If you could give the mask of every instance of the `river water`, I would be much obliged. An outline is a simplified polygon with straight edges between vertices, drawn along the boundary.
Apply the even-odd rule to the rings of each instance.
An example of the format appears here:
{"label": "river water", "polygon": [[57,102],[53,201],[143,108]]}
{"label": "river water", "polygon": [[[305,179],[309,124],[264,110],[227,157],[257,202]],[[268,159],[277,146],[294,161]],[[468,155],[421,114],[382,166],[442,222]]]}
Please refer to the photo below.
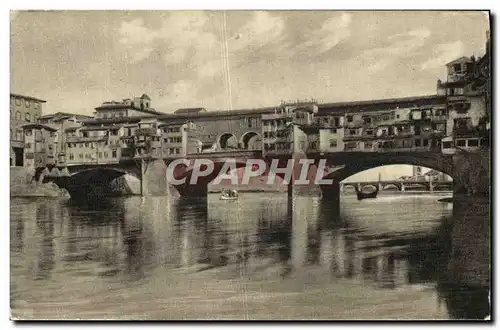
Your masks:
{"label": "river water", "polygon": [[288,211],[286,194],[270,193],[246,193],[236,201],[221,201],[216,194],[209,194],[208,203],[183,200],[170,201],[165,197],[132,197],[103,200],[98,203],[55,202],[42,199],[12,199],[10,209],[11,263],[11,313],[14,318],[27,319],[242,319],[278,320],[297,319],[423,319],[484,318],[488,305],[487,291],[477,288],[465,288],[448,283],[446,273],[450,252],[451,204],[437,202],[443,195],[419,194],[380,195],[377,199],[359,201],[352,195],[342,195],[340,215],[319,198],[297,197],[292,211]]}

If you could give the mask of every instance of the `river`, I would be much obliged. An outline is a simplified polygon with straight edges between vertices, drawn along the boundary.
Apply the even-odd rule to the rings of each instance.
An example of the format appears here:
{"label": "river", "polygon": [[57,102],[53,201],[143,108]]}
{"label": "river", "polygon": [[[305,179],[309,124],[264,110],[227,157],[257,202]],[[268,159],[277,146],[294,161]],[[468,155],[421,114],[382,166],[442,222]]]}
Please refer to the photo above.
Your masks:
{"label": "river", "polygon": [[418,194],[380,195],[377,199],[359,201],[352,195],[342,195],[340,215],[318,198],[296,197],[292,214],[288,212],[286,194],[270,193],[246,193],[236,201],[221,201],[217,194],[209,194],[208,205],[184,200],[170,201],[165,197],[132,197],[107,199],[97,203],[55,202],[44,199],[11,199],[10,213],[11,257],[11,315],[19,319],[201,319],[278,320],[301,319],[426,319],[483,318],[488,308],[488,291],[480,288],[461,287],[447,281],[446,270],[450,256],[452,216],[451,204],[437,202],[443,195]]}

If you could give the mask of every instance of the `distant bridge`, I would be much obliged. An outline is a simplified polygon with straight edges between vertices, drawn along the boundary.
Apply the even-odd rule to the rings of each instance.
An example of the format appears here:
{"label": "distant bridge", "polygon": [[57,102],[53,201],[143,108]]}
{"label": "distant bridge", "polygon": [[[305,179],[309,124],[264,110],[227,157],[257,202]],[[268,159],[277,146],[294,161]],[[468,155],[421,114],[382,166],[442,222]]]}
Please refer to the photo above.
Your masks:
{"label": "distant bridge", "polygon": [[400,191],[403,192],[408,189],[423,188],[427,191],[433,191],[437,190],[442,191],[444,190],[451,191],[453,190],[453,181],[426,181],[404,180],[389,180],[385,181],[376,181],[354,182],[347,182],[341,183],[341,190],[344,191],[345,187],[353,187],[357,191],[362,191],[366,187],[371,187],[380,191],[382,190],[386,190],[390,188],[395,188]]}

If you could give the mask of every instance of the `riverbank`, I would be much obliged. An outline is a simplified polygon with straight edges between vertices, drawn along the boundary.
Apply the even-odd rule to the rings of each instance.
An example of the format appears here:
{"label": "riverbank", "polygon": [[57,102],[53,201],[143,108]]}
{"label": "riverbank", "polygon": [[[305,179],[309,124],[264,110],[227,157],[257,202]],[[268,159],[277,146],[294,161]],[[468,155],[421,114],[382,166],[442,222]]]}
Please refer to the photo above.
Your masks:
{"label": "riverbank", "polygon": [[52,183],[38,183],[34,182],[30,184],[15,185],[11,185],[10,190],[10,197],[47,197],[54,198],[69,199],[70,195],[66,189],[59,188],[56,184]]}
{"label": "riverbank", "polygon": [[66,189],[62,189],[52,182],[48,183],[40,183],[33,180],[33,174],[28,169],[19,167],[13,167],[10,171],[10,197],[45,197],[54,198],[69,199],[70,195]]}

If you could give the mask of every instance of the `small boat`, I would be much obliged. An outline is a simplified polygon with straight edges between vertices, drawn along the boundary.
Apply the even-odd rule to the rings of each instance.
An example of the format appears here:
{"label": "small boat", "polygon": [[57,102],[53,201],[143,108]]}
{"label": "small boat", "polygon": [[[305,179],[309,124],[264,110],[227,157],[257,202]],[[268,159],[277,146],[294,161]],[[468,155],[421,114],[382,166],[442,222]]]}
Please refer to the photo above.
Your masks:
{"label": "small boat", "polygon": [[220,200],[237,200],[238,198],[238,193],[236,190],[232,189],[226,189],[222,191],[220,198]]}
{"label": "small boat", "polygon": [[358,200],[368,199],[377,197],[379,191],[378,186],[374,191],[370,192],[364,192],[357,189],[356,188],[356,192]]}
{"label": "small boat", "polygon": [[378,193],[378,191],[373,191],[375,192],[365,193],[361,192],[357,192],[357,196],[358,200],[373,198],[376,198]]}

